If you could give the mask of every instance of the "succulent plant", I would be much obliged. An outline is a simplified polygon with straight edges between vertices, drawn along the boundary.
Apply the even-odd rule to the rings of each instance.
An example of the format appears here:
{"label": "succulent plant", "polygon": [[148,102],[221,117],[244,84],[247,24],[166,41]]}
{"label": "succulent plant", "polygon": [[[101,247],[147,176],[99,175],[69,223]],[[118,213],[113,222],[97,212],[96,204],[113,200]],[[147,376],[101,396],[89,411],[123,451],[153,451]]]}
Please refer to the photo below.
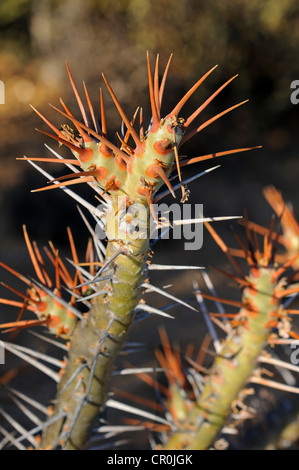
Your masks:
{"label": "succulent plant", "polygon": [[[47,158],[27,157],[23,158],[43,174],[51,183],[32,191],[37,192],[60,188],[84,207],[97,225],[95,230],[80,209],[83,219],[90,233],[84,262],[79,261],[74,239],[81,236],[68,231],[74,273],[68,269],[52,242],[45,252],[54,269],[53,281],[37,244],[31,241],[24,226],[24,237],[37,279],[19,273],[2,262],[2,267],[25,284],[27,289],[26,294],[7,285],[22,301],[0,298],[0,303],[17,307],[21,310],[16,321],[3,323],[0,327],[11,334],[28,327],[42,326],[57,338],[39,335],[62,350],[66,357],[60,360],[9,341],[4,343],[6,349],[46,374],[58,384],[54,407],[48,408],[10,387],[10,392],[23,412],[37,424],[30,432],[25,430],[2,409],[3,416],[20,435],[1,430],[3,437],[2,447],[12,445],[19,450],[25,448],[23,441],[38,449],[82,449],[86,447],[102,410],[108,406],[124,409],[120,404],[107,397],[112,365],[120,351],[124,348],[133,321],[154,315],[171,316],[164,310],[148,305],[142,297],[144,290],[158,293],[187,308],[195,309],[192,305],[151,284],[148,277],[151,271],[162,269],[199,269],[199,266],[156,265],[151,262],[151,226],[169,231],[171,224],[160,217],[155,204],[165,196],[181,189],[181,203],[188,200],[186,183],[208,173],[211,169],[205,170],[183,182],[181,172],[182,167],[218,157],[254,149],[259,147],[238,148],[190,158],[178,155],[182,145],[209,125],[247,101],[239,102],[199,125],[192,125],[201,112],[235,77],[231,78],[218,89],[186,119],[179,117],[182,107],[216,67],[212,68],[201,77],[165,117],[160,114],[171,55],[160,82],[158,55],[153,74],[147,53],[147,68],[152,119],[145,131],[142,108],[138,107],[132,119],[126,115],[104,74],[103,79],[122,120],[121,132],[116,134],[120,145],[115,145],[108,136],[102,91],[100,90],[100,125],[84,83],[84,90],[89,113],[87,113],[68,67],[67,71],[83,120],[77,119],[61,99],[62,109],[54,108],[67,122],[59,128],[33,108],[54,133],[39,131],[71,149],[73,158],[64,158],[48,146],[54,157]],[[224,424],[232,404],[246,384],[275,327],[288,317],[281,308],[281,300],[291,292],[279,278],[294,261],[293,257],[282,268],[275,265],[275,248],[271,238],[274,231],[265,229],[263,255],[252,247],[249,221],[246,226],[249,249],[242,247],[249,266],[249,276],[245,278],[231,253],[208,222],[233,218],[233,216],[175,220],[176,224],[203,222],[232,261],[237,274],[231,276],[244,288],[239,313],[233,317],[234,330],[228,325],[227,315],[222,315],[223,328],[228,335],[221,350],[217,349],[217,355],[201,394],[193,393],[192,399],[182,392],[187,383],[174,355],[165,352],[166,363],[160,356],[162,368],[169,362],[175,373],[175,380],[170,380],[168,402],[173,422],[162,417],[164,448],[207,448],[213,443]],[[53,162],[65,164],[73,172],[55,179],[34,162]],[[93,206],[69,187],[81,183],[88,184],[101,204],[101,208]],[[20,402],[21,398],[47,416],[45,420],[36,419]],[[34,312],[36,319],[22,320],[24,310]],[[99,235],[105,233],[106,245]],[[63,289],[69,293],[69,300],[63,294]],[[179,182],[173,186],[174,176]],[[158,192],[164,184],[167,189]],[[41,433],[40,442],[35,437]],[[140,411],[140,416],[149,416]],[[60,370],[55,371],[51,364]]]}

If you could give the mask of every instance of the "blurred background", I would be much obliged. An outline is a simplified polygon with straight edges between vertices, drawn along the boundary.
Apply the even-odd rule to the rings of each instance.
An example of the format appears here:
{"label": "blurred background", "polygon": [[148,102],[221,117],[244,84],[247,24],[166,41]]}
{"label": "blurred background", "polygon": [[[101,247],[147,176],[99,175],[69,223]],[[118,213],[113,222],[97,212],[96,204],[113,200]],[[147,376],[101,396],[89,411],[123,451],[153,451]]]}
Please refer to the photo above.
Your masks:
{"label": "blurred background", "polygon": [[[248,103],[217,121],[187,143],[181,150],[190,157],[240,147],[262,145],[263,149],[198,164],[183,171],[183,178],[220,163],[221,168],[189,185],[191,192],[189,203],[203,203],[205,216],[242,215],[246,206],[250,220],[269,226],[271,211],[261,193],[265,185],[274,184],[292,204],[299,218],[299,146],[298,141],[299,107],[290,102],[292,81],[299,79],[299,3],[295,0],[213,0],[208,2],[201,0],[83,0],[2,0],[0,4],[0,79],[5,83],[5,104],[0,105],[0,259],[17,269],[30,271],[21,226],[25,223],[32,238],[44,245],[51,238],[62,251],[67,249],[66,225],[71,225],[79,252],[85,249],[88,233],[81,230],[82,223],[71,199],[60,190],[34,194],[29,191],[44,185],[45,179],[25,162],[15,160],[24,155],[34,157],[51,155],[44,145],[45,141],[57,151],[58,145],[35,131],[36,127],[49,130],[28,105],[33,104],[58,127],[63,124],[60,117],[47,103],[57,105],[61,96],[76,115],[80,116],[64,66],[67,61],[79,90],[83,93],[82,80],[86,84],[98,115],[99,87],[103,85],[100,72],[105,73],[128,115],[132,116],[137,106],[142,105],[148,122],[150,118],[146,65],[146,49],[150,52],[153,65],[155,56],[159,52],[162,72],[170,53],[174,54],[166,86],[163,108],[166,115],[194,82],[216,64],[220,64],[183,109],[182,116],[186,118],[218,87],[233,75],[240,74],[206,109],[196,122],[200,123],[228,107],[248,98]],[[206,233],[203,248],[197,252],[184,251],[182,241],[162,242],[155,247],[156,262],[171,262],[221,266],[227,262]],[[160,285],[174,281],[172,292],[186,298],[192,295],[192,272],[155,276],[155,283]],[[120,119],[105,89],[104,94],[110,140],[116,143],[115,132],[119,129]],[[232,241],[228,223],[222,222],[216,226],[227,242]],[[47,164],[43,167],[57,177],[65,172],[59,165]],[[184,325],[195,321],[189,312],[181,320]],[[183,337],[190,341],[189,329],[184,328]],[[223,284],[218,276],[213,274],[215,285]],[[61,155],[69,156],[68,149],[60,148]],[[232,296],[240,296],[234,289]]]}

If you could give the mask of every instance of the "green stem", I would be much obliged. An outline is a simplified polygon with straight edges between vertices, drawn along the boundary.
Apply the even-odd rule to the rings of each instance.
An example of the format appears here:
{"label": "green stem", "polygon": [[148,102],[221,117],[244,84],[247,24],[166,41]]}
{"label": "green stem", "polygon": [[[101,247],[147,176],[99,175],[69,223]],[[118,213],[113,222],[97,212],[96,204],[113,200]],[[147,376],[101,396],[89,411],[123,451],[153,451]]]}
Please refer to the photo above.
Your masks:
{"label": "green stem", "polygon": [[272,331],[271,322],[277,311],[279,303],[274,295],[275,285],[272,281],[273,269],[261,269],[253,276],[249,277],[250,282],[255,285],[255,289],[245,289],[243,293],[243,303],[251,306],[256,311],[242,309],[237,317],[243,323],[229,336],[215,360],[209,374],[203,391],[199,399],[187,417],[183,428],[173,434],[165,446],[165,449],[173,449],[182,448],[196,450],[204,450],[209,448],[221,430],[231,409],[232,404],[238,397],[256,368],[258,358],[263,350]]}
{"label": "green stem", "polygon": [[[66,366],[59,384],[54,412],[54,417],[65,411],[66,417],[60,419],[47,427],[42,438],[41,449],[51,448],[59,442],[66,449],[82,449],[89,437],[100,410],[106,399],[111,367],[118,353],[124,344],[130,327],[134,318],[134,311],[140,296],[140,286],[145,277],[149,235],[147,230],[144,238],[134,239],[134,237],[122,232],[119,227],[120,212],[116,201],[114,201],[112,210],[108,212],[106,231],[108,242],[106,260],[108,260],[122,247],[124,251],[117,255],[104,273],[105,277],[111,268],[113,272],[111,282],[103,281],[98,283],[100,291],[106,284],[110,292],[97,298],[86,318],[78,324],[71,338],[71,345]],[[144,211],[140,216],[140,224],[148,224],[149,216],[149,209],[144,204]],[[80,368],[80,373],[71,380]]]}

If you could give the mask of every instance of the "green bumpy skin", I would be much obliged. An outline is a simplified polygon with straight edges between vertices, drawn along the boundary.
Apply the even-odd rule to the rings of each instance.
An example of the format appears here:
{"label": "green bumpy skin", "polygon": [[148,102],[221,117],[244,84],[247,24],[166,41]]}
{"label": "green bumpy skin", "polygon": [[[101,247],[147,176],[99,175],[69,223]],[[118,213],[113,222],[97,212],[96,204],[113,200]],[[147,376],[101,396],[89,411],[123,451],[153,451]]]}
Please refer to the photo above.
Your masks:
{"label": "green bumpy skin", "polygon": [[164,179],[157,173],[162,171],[167,178],[172,171],[175,158],[175,154],[174,147],[179,144],[183,136],[182,121],[178,124],[177,117],[168,117],[160,121],[158,128],[152,126],[143,141],[138,145],[134,151],[128,158],[126,162],[116,155],[100,142],[93,140],[84,143],[84,149],[79,153],[74,150],[72,151],[80,163],[80,165],[84,171],[92,171],[96,173],[94,177],[96,182],[102,189],[110,192],[111,196],[127,196],[131,202],[148,201],[147,194],[151,197],[155,194],[164,183]]}
{"label": "green bumpy skin", "polygon": [[30,298],[29,303],[32,307],[34,312],[40,321],[47,326],[50,332],[56,336],[60,336],[65,339],[69,339],[70,338],[75,327],[78,319],[76,315],[71,310],[67,308],[52,296],[46,293],[41,289],[32,288],[27,292]]}
{"label": "green bumpy skin", "polygon": [[248,278],[249,286],[243,290],[242,301],[243,307],[235,318],[239,325],[225,341],[209,372],[203,392],[185,420],[180,431],[174,433],[165,446],[165,449],[180,449],[205,450],[211,446],[224,425],[233,403],[244,388],[256,368],[259,356],[264,349],[281,313],[281,305],[278,293],[284,285],[275,279],[275,269],[263,267],[253,267]]}

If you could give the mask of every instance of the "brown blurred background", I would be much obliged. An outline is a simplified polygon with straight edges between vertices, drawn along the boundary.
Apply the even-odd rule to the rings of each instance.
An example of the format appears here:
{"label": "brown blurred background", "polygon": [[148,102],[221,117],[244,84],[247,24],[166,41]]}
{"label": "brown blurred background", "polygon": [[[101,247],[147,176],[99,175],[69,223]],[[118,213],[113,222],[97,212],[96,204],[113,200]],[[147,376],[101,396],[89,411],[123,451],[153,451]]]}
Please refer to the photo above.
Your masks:
{"label": "brown blurred background", "polygon": [[[249,103],[214,123],[189,142],[181,151],[193,156],[245,146],[262,145],[263,149],[199,164],[183,172],[183,178],[220,163],[222,168],[189,185],[191,196],[189,202],[203,203],[205,215],[241,215],[246,206],[251,219],[264,225],[269,225],[271,211],[262,197],[262,187],[272,184],[281,189],[286,199],[291,201],[299,218],[298,176],[299,172],[299,146],[297,141],[299,108],[290,102],[291,82],[299,78],[299,6],[297,0],[179,0],[83,0],[1,0],[0,8],[0,78],[5,84],[5,104],[0,106],[0,259],[19,269],[30,271],[20,226],[25,222],[32,237],[44,245],[50,238],[63,250],[67,247],[66,226],[72,227],[80,251],[85,247],[88,233],[81,230],[82,224],[72,201],[59,190],[34,195],[30,190],[44,185],[45,179],[25,162],[15,160],[23,156],[51,156],[43,144],[47,143],[57,150],[59,146],[35,131],[36,127],[49,131],[29,106],[30,102],[59,127],[61,119],[47,103],[57,105],[61,96],[79,116],[65,68],[65,60],[69,65],[77,85],[83,94],[82,80],[85,81],[98,115],[99,87],[103,85],[101,71],[105,73],[125,110],[131,117],[137,106],[142,105],[149,120],[149,105],[146,68],[146,49],[150,52],[153,63],[156,52],[160,53],[161,71],[172,51],[174,55],[167,83],[163,107],[166,114],[199,77],[215,64],[219,66],[183,108],[182,114],[185,118],[219,86],[235,74],[240,74],[208,107],[196,122],[200,123],[228,107],[249,98]],[[184,251],[182,241],[159,243],[156,249],[156,262],[174,261],[207,266],[226,262],[206,234],[203,248],[200,252]],[[175,276],[180,278],[172,291],[186,297],[191,295],[193,274],[168,275],[156,276],[156,285],[171,281]],[[115,131],[119,129],[120,119],[105,89],[104,92],[110,140],[115,141]],[[230,240],[229,223],[222,222],[216,226],[226,240]],[[57,177],[64,172],[59,165],[43,165]],[[189,313],[182,320],[184,326],[195,319]],[[68,150],[63,148],[60,154],[68,156]],[[220,278],[213,275],[217,286]]]}

